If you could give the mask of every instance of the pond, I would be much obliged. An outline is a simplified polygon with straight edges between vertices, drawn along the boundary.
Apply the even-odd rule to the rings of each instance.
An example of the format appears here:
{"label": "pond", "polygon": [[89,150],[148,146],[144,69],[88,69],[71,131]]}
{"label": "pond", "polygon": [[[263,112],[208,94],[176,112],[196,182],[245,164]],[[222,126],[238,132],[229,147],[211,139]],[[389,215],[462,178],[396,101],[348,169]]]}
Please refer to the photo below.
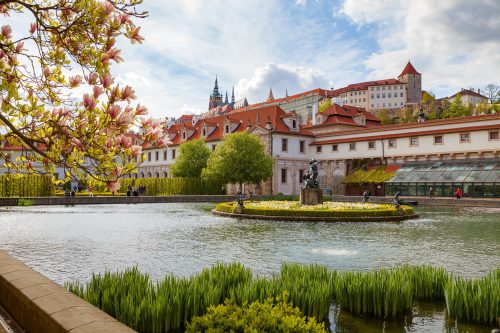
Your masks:
{"label": "pond", "polygon": [[[240,261],[258,274],[269,275],[279,272],[281,262],[318,263],[340,270],[369,270],[406,264],[443,266],[449,271],[469,277],[481,276],[492,269],[500,267],[500,210],[472,208],[454,209],[417,209],[422,218],[397,223],[314,223],[238,220],[210,215],[208,204],[139,204],[135,205],[107,205],[67,207],[51,206],[0,208],[0,247],[60,284],[70,280],[88,281],[92,274],[109,270],[119,270],[136,265],[156,279],[170,273],[186,277],[218,262]],[[459,332],[490,332],[487,328],[453,323],[446,319],[443,305],[420,305],[414,309],[413,316],[396,321],[387,322],[353,317],[332,307],[332,330],[338,332],[402,332],[425,332],[434,331]]]}

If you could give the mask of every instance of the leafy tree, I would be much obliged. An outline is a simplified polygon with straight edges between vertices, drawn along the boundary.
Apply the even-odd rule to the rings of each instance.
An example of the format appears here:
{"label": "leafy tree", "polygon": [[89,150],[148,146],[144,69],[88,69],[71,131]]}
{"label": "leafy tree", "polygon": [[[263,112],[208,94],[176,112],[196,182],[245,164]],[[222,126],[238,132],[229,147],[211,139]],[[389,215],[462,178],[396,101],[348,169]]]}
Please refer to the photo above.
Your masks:
{"label": "leafy tree", "polygon": [[386,109],[381,109],[383,110],[379,110],[376,115],[383,125],[389,125],[394,123],[390,110]]}
{"label": "leafy tree", "polygon": [[[122,176],[134,171],[137,159],[141,160],[141,146],[135,142],[164,145],[166,141],[163,129],[158,122],[142,118],[147,112],[146,107],[132,103],[136,97],[131,86],[121,87],[115,83],[110,70],[111,63],[123,61],[119,50],[115,45],[119,39],[127,39],[134,43],[141,43],[140,28],[133,23],[132,18],[144,18],[148,13],[136,11],[140,0],[53,0],[35,1],[2,0],[0,4],[0,15],[16,17],[12,20],[27,23],[23,30],[13,31],[9,25],[2,25],[0,32],[0,141],[24,147],[29,152],[8,166],[33,172],[38,171],[53,173],[56,166],[65,167],[73,177],[83,178],[86,174],[98,180],[107,182],[109,189],[116,189]],[[39,163],[43,170],[35,170],[34,163]],[[131,136],[133,128],[137,133]]]}
{"label": "leafy tree", "polygon": [[435,101],[435,97],[433,93],[431,92],[424,92],[422,95],[421,104],[429,104],[434,101]]}
{"label": "leafy tree", "polygon": [[206,315],[199,317],[194,317],[192,321],[187,326],[186,333],[203,332],[267,332],[286,333],[290,332],[305,333],[326,332],[324,324],[316,322],[315,318],[305,317],[298,308],[294,308],[287,300],[286,292],[283,297],[276,300],[270,298],[261,303],[258,300],[250,304],[240,307],[227,299],[223,305],[213,306],[209,307]]}
{"label": "leafy tree", "polygon": [[249,183],[257,184],[270,178],[273,173],[273,159],[265,152],[265,148],[258,136],[244,132],[238,132],[226,136],[221,144],[217,145],[216,149],[211,155],[208,161],[207,166],[202,173],[202,177],[204,177],[232,184],[239,183],[242,191],[242,183]]}
{"label": "leafy tree", "polygon": [[332,99],[330,98],[325,98],[320,104],[318,110],[319,113],[321,113],[323,112],[332,105]]}
{"label": "leafy tree", "polygon": [[447,109],[442,112],[442,118],[455,118],[468,116],[472,115],[472,113],[471,109],[464,106],[461,100],[461,95],[457,94],[452,101]]}
{"label": "leafy tree", "polygon": [[189,141],[181,144],[179,148],[180,154],[176,159],[170,170],[173,177],[193,178],[200,178],[202,171],[207,165],[207,161],[211,152],[205,144],[203,139],[196,139],[198,140]]}
{"label": "leafy tree", "polygon": [[399,123],[407,123],[416,122],[417,118],[417,116],[415,113],[414,109],[411,107],[403,107],[396,112],[396,115]]}
{"label": "leafy tree", "polygon": [[480,102],[476,104],[476,113],[479,114],[486,114],[490,113],[490,111],[487,103],[484,103]]}

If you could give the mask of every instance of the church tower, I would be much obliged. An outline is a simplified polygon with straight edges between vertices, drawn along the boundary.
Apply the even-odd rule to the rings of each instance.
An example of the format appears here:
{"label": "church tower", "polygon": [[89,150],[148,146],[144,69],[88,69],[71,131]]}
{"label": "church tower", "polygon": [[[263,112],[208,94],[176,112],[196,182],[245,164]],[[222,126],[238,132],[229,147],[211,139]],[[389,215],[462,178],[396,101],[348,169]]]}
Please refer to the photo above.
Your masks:
{"label": "church tower", "polygon": [[208,110],[210,110],[218,106],[222,106],[223,102],[223,97],[221,93],[219,92],[217,76],[216,75],[215,82],[212,94],[210,96],[209,102],[209,106]]}
{"label": "church tower", "polygon": [[398,78],[401,82],[405,82],[407,87],[406,95],[406,104],[416,104],[420,103],[422,94],[421,77],[422,75],[418,72],[416,70],[413,66],[409,60],[407,64]]}

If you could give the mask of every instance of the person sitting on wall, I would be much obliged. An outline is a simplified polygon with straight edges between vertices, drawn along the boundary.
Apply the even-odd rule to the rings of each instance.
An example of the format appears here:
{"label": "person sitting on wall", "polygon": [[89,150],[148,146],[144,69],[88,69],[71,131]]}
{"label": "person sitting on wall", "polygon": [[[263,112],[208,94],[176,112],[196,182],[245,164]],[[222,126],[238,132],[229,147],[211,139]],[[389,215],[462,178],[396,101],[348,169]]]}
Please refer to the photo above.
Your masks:
{"label": "person sitting on wall", "polygon": [[455,193],[457,199],[461,199],[462,195],[462,191],[461,190],[459,186]]}

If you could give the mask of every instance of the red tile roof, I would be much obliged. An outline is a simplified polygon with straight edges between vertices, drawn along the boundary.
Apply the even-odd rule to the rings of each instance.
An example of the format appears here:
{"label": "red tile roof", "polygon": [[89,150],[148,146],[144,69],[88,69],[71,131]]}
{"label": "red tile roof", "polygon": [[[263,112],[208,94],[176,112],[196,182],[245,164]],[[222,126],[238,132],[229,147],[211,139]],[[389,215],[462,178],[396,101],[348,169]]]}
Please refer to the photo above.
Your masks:
{"label": "red tile roof", "polygon": [[[324,122],[320,124],[306,126],[311,128],[337,124],[353,126],[360,127],[367,127],[382,126],[379,119],[363,108],[352,106],[345,105],[341,106],[337,104],[333,104],[325,110],[320,114],[328,117]],[[364,116],[366,120],[365,125],[361,125],[355,122],[353,119],[353,117]]]}
{"label": "red tile roof", "polygon": [[405,67],[402,72],[398,77],[400,77],[404,75],[409,74],[421,75],[420,73],[416,71],[416,70],[413,66],[409,60],[407,64]]}
{"label": "red tile roof", "polygon": [[452,98],[458,95],[464,96],[467,95],[471,96],[480,97],[486,99],[488,99],[488,97],[482,95],[477,92],[467,89],[462,89],[461,91],[449,97],[450,98]]}
{"label": "red tile roof", "polygon": [[405,83],[396,79],[387,79],[383,80],[380,80],[363,82],[359,83],[351,84],[345,87],[333,90],[330,92],[332,96],[336,97],[339,96],[344,93],[353,91],[357,91],[366,90],[371,86],[379,86],[388,85],[401,84],[405,84]]}

